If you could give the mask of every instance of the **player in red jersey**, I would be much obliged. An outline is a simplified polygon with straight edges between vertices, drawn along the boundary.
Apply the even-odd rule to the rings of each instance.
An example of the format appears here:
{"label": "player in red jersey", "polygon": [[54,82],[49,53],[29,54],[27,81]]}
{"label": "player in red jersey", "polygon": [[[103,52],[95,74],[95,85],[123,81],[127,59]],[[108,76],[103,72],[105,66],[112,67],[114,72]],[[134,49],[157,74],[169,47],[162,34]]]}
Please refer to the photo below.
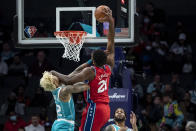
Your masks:
{"label": "player in red jersey", "polygon": [[[69,84],[73,84],[77,82],[87,81],[90,86],[90,90],[84,93],[86,100],[87,104],[86,108],[83,112],[82,117],[80,129],[80,131],[100,131],[101,127],[109,120],[110,116],[109,98],[108,94],[109,82],[111,74],[111,71],[114,65],[114,23],[111,11],[110,9],[106,10],[105,11],[106,17],[101,20],[104,21],[108,21],[109,23],[109,30],[107,38],[108,38],[107,48],[105,52],[102,50],[95,50],[92,55],[92,60],[90,60],[86,63],[83,64],[74,70],[71,74],[67,76],[59,73],[55,71],[51,71],[51,73],[59,78],[61,82],[62,82],[67,85]],[[88,67],[90,66],[89,65],[93,64],[93,66]]]}

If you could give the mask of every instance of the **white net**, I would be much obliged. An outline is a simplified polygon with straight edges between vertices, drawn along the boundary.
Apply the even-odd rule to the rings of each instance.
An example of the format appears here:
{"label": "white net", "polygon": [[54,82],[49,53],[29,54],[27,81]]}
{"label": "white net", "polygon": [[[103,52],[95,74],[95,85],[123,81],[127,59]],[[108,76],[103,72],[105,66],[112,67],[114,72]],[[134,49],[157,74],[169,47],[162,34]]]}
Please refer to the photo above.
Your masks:
{"label": "white net", "polygon": [[65,48],[64,53],[62,57],[65,58],[70,59],[68,60],[73,60],[77,62],[80,61],[80,51],[82,47],[85,40],[86,32],[79,31],[75,32],[74,31],[72,32],[63,32],[57,33],[55,34],[57,39],[63,44],[64,48]]}

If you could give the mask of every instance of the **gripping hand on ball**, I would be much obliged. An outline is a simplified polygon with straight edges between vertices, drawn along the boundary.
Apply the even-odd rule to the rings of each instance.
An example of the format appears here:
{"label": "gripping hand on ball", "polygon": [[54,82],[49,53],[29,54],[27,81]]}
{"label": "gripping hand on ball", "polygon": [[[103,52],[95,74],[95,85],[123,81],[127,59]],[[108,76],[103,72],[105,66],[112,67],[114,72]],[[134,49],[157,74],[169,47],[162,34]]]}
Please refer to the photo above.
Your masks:
{"label": "gripping hand on ball", "polygon": [[105,14],[105,17],[101,18],[98,19],[99,22],[109,22],[113,21],[112,12],[110,9],[111,8],[104,8],[102,11],[103,14]]}

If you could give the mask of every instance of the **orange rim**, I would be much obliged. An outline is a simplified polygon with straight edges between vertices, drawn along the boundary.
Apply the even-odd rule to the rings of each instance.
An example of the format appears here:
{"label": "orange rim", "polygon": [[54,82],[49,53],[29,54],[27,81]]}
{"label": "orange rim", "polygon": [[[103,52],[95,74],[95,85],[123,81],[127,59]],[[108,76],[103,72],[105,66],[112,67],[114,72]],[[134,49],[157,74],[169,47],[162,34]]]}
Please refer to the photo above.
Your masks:
{"label": "orange rim", "polygon": [[56,36],[59,36],[63,38],[64,37],[65,37],[69,38],[70,44],[80,44],[82,37],[85,37],[87,34],[87,32],[83,31],[56,31],[58,32],[54,32],[55,37]]}
{"label": "orange rim", "polygon": [[84,31],[58,31],[53,33],[55,34],[53,35],[57,36],[57,35],[61,36],[61,34],[65,34],[66,36],[71,33],[74,35],[78,34],[83,35],[83,33],[86,37],[87,33]]}

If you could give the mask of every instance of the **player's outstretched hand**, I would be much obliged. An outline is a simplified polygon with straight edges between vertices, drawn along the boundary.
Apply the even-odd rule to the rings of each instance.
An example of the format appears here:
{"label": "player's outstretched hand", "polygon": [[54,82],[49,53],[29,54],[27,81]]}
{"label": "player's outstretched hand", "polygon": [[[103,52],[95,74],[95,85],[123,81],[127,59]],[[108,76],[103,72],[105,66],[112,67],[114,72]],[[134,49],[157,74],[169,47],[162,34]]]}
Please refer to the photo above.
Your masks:
{"label": "player's outstretched hand", "polygon": [[113,21],[112,12],[110,9],[111,8],[103,8],[102,14],[103,12],[105,15],[105,17],[103,18],[99,18],[99,20],[97,21],[104,22],[112,22]]}
{"label": "player's outstretched hand", "polygon": [[137,120],[136,116],[134,112],[131,112],[130,117],[130,122],[132,125],[133,126],[138,126],[136,124]]}

